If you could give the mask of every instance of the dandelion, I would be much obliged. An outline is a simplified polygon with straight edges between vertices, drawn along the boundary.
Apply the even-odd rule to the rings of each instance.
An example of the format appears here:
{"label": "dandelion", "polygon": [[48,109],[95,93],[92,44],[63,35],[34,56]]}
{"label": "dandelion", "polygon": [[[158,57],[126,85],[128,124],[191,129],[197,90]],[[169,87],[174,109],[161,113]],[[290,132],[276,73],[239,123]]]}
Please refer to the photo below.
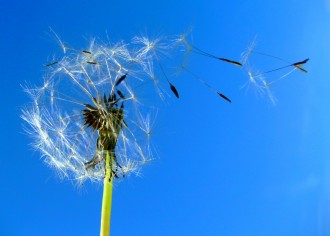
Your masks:
{"label": "dandelion", "polygon": [[[26,132],[33,137],[32,147],[39,151],[47,165],[54,168],[60,177],[76,181],[81,184],[88,180],[94,182],[103,181],[104,186],[101,219],[101,235],[109,235],[112,198],[112,192],[113,182],[131,174],[140,175],[140,168],[154,158],[154,154],[150,140],[154,121],[150,114],[151,107],[142,104],[142,94],[146,92],[146,87],[152,83],[155,92],[150,95],[154,99],[155,95],[164,100],[169,90],[179,99],[179,93],[162,61],[171,58],[171,51],[183,54],[183,63],[178,67],[180,71],[185,71],[228,103],[230,99],[188,68],[188,54],[193,53],[225,62],[247,69],[249,56],[254,52],[252,46],[241,62],[214,55],[198,48],[186,39],[186,34],[172,39],[161,38],[151,39],[144,36],[134,37],[130,43],[120,42],[114,44],[108,43],[101,43],[94,39],[91,40],[88,47],[80,50],[69,47],[53,32],[63,52],[63,56],[51,61],[45,65],[47,72],[42,84],[38,86],[24,86],[24,90],[32,100],[31,104],[22,110],[22,118],[26,123]],[[269,71],[257,73],[248,70],[249,80],[248,86],[252,85],[256,87],[260,93],[266,93],[273,99],[272,95],[269,90],[269,85],[263,77]],[[304,71],[302,67],[308,59],[273,70],[291,67]],[[167,90],[161,86],[163,82],[167,83]]]}
{"label": "dandelion", "polygon": [[[179,97],[178,91],[169,80],[161,63],[160,51],[164,51],[171,45],[158,39],[152,41],[145,37],[135,38],[128,44],[121,42],[111,45],[104,44],[92,39],[88,49],[80,50],[69,48],[56,36],[64,53],[63,57],[46,65],[47,74],[42,85],[37,87],[25,86],[24,89],[30,97],[32,101],[31,105],[23,109],[22,117],[28,125],[25,130],[34,138],[33,147],[40,152],[45,161],[49,166],[54,167],[61,177],[65,177],[77,181],[81,184],[87,180],[95,182],[104,180],[104,191],[102,212],[101,235],[109,235],[112,185],[115,179],[119,179],[132,173],[139,175],[141,166],[153,159],[153,152],[149,141],[153,121],[148,112],[149,108],[140,102],[139,92],[143,91],[143,86],[156,80],[154,64],[158,65],[175,96]],[[157,81],[158,91],[162,91]]]}

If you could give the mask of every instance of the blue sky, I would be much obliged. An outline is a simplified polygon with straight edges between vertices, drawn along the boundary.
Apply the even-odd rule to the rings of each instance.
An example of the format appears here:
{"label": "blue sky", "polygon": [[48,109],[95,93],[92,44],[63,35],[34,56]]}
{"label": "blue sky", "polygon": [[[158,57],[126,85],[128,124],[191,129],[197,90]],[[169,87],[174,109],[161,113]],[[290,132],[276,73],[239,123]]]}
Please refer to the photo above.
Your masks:
{"label": "blue sky", "polygon": [[[0,94],[1,117],[0,200],[0,235],[97,235],[99,231],[99,222],[102,192],[102,185],[90,184],[78,189],[71,181],[58,179],[54,170],[48,168],[29,146],[31,139],[22,131],[21,108],[30,101],[19,86],[27,81],[40,83],[45,72],[44,65],[58,48],[49,31],[50,26],[67,42],[79,48],[87,45],[89,37],[105,38],[108,33],[115,40],[123,39],[129,41],[134,35],[170,35],[179,34],[192,27],[193,43],[204,49],[229,58],[237,59],[256,35],[258,40],[257,50],[281,57],[291,62],[311,58],[305,67],[310,72],[306,74],[296,71],[271,87],[278,101],[275,107],[266,97],[258,97],[255,93],[239,88],[248,80],[245,73],[226,64],[195,56],[191,60],[191,68],[233,100],[231,104],[225,102],[188,75],[184,73],[173,81],[180,93],[180,100],[173,98],[165,105],[161,105],[154,133],[154,141],[160,156],[144,168],[142,177],[130,176],[116,186],[114,192],[112,219],[112,235],[214,235],[325,236],[330,235],[330,163],[329,92],[330,86],[328,75],[330,28],[330,1],[295,0],[291,1],[192,1],[172,0],[160,2],[150,1],[60,1],[8,1],[0,3],[1,54],[0,58],[2,90]],[[283,65],[279,61],[260,58],[258,62],[261,70]]]}

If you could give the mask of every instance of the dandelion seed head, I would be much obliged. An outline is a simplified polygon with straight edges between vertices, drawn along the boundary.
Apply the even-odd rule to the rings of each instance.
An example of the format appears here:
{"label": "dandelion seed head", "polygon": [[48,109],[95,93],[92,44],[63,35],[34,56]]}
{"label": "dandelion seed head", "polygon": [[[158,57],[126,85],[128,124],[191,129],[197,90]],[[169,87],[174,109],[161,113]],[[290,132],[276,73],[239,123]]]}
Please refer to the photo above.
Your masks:
{"label": "dandelion seed head", "polygon": [[56,63],[50,63],[46,65],[47,74],[41,86],[34,86],[28,85],[23,88],[32,100],[31,104],[23,109],[21,116],[26,125],[25,129],[29,135],[33,137],[32,147],[39,151],[46,164],[55,169],[60,177],[76,180],[80,184],[87,180],[98,182],[105,177],[104,157],[107,152],[113,152],[115,159],[112,167],[113,175],[117,177],[126,176],[132,173],[140,175],[141,166],[153,159],[153,155],[150,143],[150,137],[152,133],[153,119],[148,112],[148,107],[143,105],[139,97],[139,91],[144,91],[143,84],[154,83],[157,93],[161,99],[165,95],[159,83],[159,72],[154,66],[160,63],[160,54],[165,55],[172,46],[172,42],[160,38],[150,39],[146,36],[134,37],[130,44],[122,41],[115,43],[101,43],[93,37],[86,48],[81,50],[67,47],[59,37],[53,32],[63,50],[64,56],[57,57]]}

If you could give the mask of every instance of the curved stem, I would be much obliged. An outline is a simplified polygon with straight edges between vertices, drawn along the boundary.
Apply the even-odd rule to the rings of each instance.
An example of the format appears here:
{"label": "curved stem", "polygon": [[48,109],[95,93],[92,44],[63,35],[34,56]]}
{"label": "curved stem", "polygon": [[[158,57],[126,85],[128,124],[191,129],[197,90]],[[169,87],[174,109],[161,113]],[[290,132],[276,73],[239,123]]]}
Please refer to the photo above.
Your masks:
{"label": "curved stem", "polygon": [[110,236],[110,225],[111,217],[112,197],[112,188],[113,184],[112,173],[111,174],[112,167],[113,153],[110,151],[106,151],[105,162],[105,167],[106,171],[104,180],[103,197],[102,204],[101,223],[100,232],[100,236]]}

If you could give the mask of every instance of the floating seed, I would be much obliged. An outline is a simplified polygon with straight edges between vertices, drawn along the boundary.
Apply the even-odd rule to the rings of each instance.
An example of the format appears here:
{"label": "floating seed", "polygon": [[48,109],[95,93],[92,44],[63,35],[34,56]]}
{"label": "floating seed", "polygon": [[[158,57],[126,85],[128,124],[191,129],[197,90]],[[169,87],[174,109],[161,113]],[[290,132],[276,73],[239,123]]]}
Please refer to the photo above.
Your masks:
{"label": "floating seed", "polygon": [[168,84],[170,84],[170,88],[177,98],[179,98],[179,94],[176,88],[170,83]]}
{"label": "floating seed", "polygon": [[232,64],[237,66],[241,66],[243,65],[239,62],[227,59],[223,58],[218,58],[218,59]]}
{"label": "floating seed", "polygon": [[218,92],[217,92],[220,97],[231,103],[231,100],[229,98],[222,94]]}

